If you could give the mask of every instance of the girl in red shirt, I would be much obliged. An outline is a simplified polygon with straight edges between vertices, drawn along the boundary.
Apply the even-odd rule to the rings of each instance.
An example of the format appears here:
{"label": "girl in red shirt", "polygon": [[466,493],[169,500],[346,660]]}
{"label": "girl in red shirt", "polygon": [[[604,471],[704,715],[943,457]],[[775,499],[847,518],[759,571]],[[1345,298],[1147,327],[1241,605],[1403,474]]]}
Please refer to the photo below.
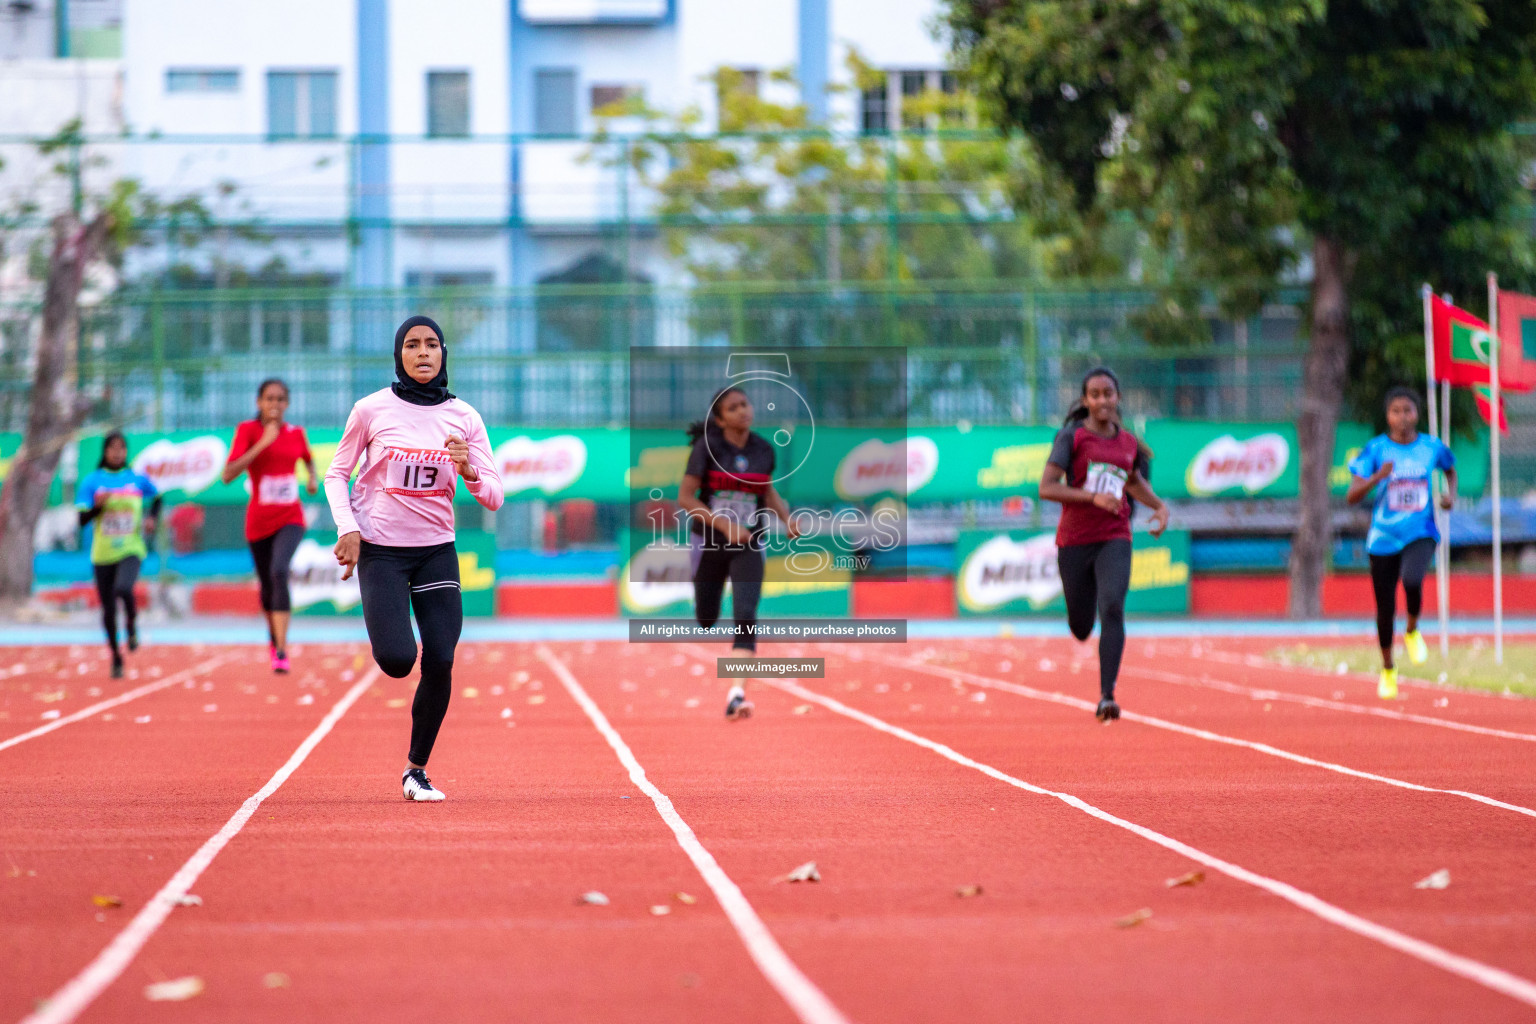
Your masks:
{"label": "girl in red shirt", "polygon": [[260,589],[261,605],[269,624],[271,668],[278,673],[289,672],[286,643],[291,610],[289,575],[291,561],[304,533],[305,523],[295,468],[301,460],[307,468],[306,492],[313,496],[318,490],[316,469],[303,428],[283,422],[290,398],[286,384],[280,378],[263,381],[258,389],[258,418],[239,424],[222,478],[228,484],[244,472],[249,475],[251,493],[246,515],[245,534],[252,553]]}
{"label": "girl in red shirt", "polygon": [[1099,651],[1101,696],[1095,715],[1102,723],[1120,718],[1120,708],[1113,697],[1125,641],[1124,610],[1132,566],[1131,523],[1132,497],[1154,510],[1150,532],[1157,538],[1168,525],[1169,511],[1149,485],[1150,450],[1122,426],[1119,410],[1120,389],[1117,377],[1106,367],[1096,367],[1084,377],[1080,400],[1074,405],[1054,443],[1039,488],[1040,499],[1062,502],[1063,509],[1057,532],[1058,566],[1068,613],[1069,629],[1078,640],[1086,641],[1092,631],[1096,612],[1101,624]]}

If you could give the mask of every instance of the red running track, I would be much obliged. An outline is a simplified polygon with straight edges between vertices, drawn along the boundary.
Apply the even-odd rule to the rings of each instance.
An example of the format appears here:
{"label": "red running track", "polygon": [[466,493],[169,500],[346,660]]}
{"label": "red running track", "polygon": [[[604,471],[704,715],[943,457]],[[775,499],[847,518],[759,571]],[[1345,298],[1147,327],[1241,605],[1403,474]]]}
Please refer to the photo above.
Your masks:
{"label": "red running track", "polygon": [[[722,721],[723,685],[691,649],[619,644],[465,645],[431,776],[450,796],[443,805],[407,805],[398,792],[412,680],[367,679],[361,646],[296,649],[296,674],[273,678],[248,650],[140,651],[140,679],[108,682],[96,652],[33,649],[0,659],[0,720],[0,744],[37,726],[48,709],[66,716],[177,671],[202,673],[0,751],[20,781],[1,799],[0,1016],[17,1021],[80,974],[362,680],[361,694],[190,886],[204,905],[174,909],[77,1018],[82,1021],[243,1020],[796,1021],[785,992],[824,997],[834,1017],[859,1021],[1532,1020],[1536,1009],[1518,995],[1536,976],[1536,876],[1527,861],[1536,817],[1445,793],[1416,791],[1132,720],[1102,728],[1081,708],[987,684],[987,679],[1087,701],[1095,693],[1096,662],[1070,641],[1002,641],[821,649],[829,671],[797,692],[754,683],[757,716],[740,724]],[[1371,706],[1363,681],[1251,666],[1240,644],[1192,653],[1189,642],[1131,643],[1120,695],[1129,712],[1420,786],[1461,790],[1536,810],[1536,743],[1340,709]],[[1477,965],[1471,978],[1390,947],[1213,869],[1198,887],[1168,889],[1163,882],[1200,866],[1182,854],[1052,797],[1025,791],[868,724],[887,722],[1024,782],[1075,796],[1096,808]],[[732,918],[561,676],[589,698],[751,908]],[[1399,710],[1536,737],[1536,703],[1415,688]],[[804,983],[768,978],[741,936],[757,920]],[[207,988],[184,1005],[146,1001],[147,983],[197,975]],[[773,881],[808,859],[820,865],[819,885]],[[1447,867],[1450,888],[1421,891],[1412,883]],[[1153,915],[1132,929],[1114,922],[1143,907]],[[577,903],[589,889],[607,894],[607,907]],[[123,908],[97,909],[93,895],[120,896]],[[1263,688],[1317,701],[1255,698]],[[834,698],[860,721],[811,696]]]}

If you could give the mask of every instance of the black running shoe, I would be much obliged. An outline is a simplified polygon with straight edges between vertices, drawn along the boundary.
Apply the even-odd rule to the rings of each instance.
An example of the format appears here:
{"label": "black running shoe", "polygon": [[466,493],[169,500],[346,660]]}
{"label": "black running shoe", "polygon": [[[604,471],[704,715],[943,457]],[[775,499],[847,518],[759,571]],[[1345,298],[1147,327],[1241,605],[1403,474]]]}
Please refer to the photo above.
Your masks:
{"label": "black running shoe", "polygon": [[137,651],[139,645],[139,641],[136,629],[127,631],[127,646],[130,652]]}
{"label": "black running shoe", "polygon": [[1106,723],[1120,718],[1120,708],[1113,699],[1105,698],[1098,703],[1095,714],[1098,721]]}
{"label": "black running shoe", "polygon": [[728,720],[745,719],[751,717],[754,707],[742,692],[735,692],[730,699],[725,714]]}
{"label": "black running shoe", "polygon": [[124,675],[124,665],[121,657],[114,657],[111,664],[110,676],[114,679],[121,679]]}

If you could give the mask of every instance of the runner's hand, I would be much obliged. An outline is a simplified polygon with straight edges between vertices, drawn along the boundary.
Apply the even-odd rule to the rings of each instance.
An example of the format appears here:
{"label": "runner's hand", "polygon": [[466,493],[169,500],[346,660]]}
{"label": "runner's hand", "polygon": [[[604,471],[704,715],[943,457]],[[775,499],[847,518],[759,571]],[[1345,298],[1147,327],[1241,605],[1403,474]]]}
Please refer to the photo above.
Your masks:
{"label": "runner's hand", "polygon": [[93,501],[93,507],[97,509],[103,508],[108,500],[108,494],[104,491],[98,491],[95,495]]}
{"label": "runner's hand", "polygon": [[787,538],[791,540],[795,539],[801,536],[801,530],[792,515],[786,522],[786,530]]}
{"label": "runner's hand", "polygon": [[306,492],[311,496],[317,495],[319,490],[318,483],[314,475],[312,473],[308,478],[306,485]]}
{"label": "runner's hand", "polygon": [[1388,461],[1383,463],[1373,476],[1373,479],[1378,482],[1390,478],[1396,464],[1392,461]]}
{"label": "runner's hand", "polygon": [[1153,512],[1151,523],[1149,530],[1152,537],[1159,538],[1168,526],[1170,515],[1167,507],[1163,506]]}
{"label": "runner's hand", "polygon": [[1122,504],[1121,499],[1111,494],[1101,492],[1093,494],[1092,505],[1117,515],[1121,512]]}
{"label": "runner's hand", "polygon": [[143,532],[148,536],[153,536],[157,528],[157,518],[152,516],[146,516],[143,522]]}
{"label": "runner's hand", "polygon": [[269,446],[277,439],[281,431],[281,421],[274,419],[263,421],[263,433],[258,443],[264,447]]}
{"label": "runner's hand", "polygon": [[340,537],[334,549],[338,563],[344,570],[341,579],[344,581],[351,578],[360,554],[360,532],[351,532]]}
{"label": "runner's hand", "polygon": [[445,446],[455,466],[458,475],[470,481],[477,479],[477,473],[469,463],[469,449],[467,443],[458,434],[450,434],[445,442]]}
{"label": "runner's hand", "polygon": [[1446,492],[1441,494],[1439,501],[1442,510],[1449,511],[1453,511],[1455,500],[1455,494],[1450,492]]}

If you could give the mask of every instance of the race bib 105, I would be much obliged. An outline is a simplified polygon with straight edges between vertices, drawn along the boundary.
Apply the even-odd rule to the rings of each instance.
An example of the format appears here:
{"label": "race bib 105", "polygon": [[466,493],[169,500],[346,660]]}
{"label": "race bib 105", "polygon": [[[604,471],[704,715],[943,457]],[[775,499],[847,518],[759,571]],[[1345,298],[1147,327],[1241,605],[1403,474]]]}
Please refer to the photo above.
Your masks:
{"label": "race bib 105", "polygon": [[1090,462],[1087,468],[1084,490],[1094,494],[1109,494],[1117,498],[1122,498],[1128,479],[1128,472],[1121,467],[1106,463]]}
{"label": "race bib 105", "polygon": [[712,512],[726,512],[733,522],[744,527],[751,528],[754,524],[754,518],[758,510],[757,497],[751,493],[736,491],[717,491],[711,496],[710,507]]}

